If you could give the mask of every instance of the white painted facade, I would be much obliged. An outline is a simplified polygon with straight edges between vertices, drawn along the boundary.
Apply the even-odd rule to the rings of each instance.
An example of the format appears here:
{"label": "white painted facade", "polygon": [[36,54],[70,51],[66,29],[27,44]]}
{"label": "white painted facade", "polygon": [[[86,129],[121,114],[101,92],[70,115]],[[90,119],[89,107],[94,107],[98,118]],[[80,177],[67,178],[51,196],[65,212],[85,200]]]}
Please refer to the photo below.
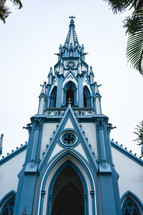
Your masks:
{"label": "white painted facade", "polygon": [[122,197],[122,195],[128,191],[130,191],[133,193],[143,202],[143,164],[142,166],[138,163],[133,160],[116,149],[114,148],[112,148],[113,162],[117,171],[119,175],[119,183],[120,197]]}
{"label": "white painted facade", "polygon": [[24,163],[25,159],[25,156],[26,152],[24,149],[24,151],[11,158],[9,154],[9,160],[7,156],[6,161],[1,165],[0,166],[0,199],[1,199],[8,193],[13,190],[16,192],[17,191],[18,179],[18,175],[20,172]]}

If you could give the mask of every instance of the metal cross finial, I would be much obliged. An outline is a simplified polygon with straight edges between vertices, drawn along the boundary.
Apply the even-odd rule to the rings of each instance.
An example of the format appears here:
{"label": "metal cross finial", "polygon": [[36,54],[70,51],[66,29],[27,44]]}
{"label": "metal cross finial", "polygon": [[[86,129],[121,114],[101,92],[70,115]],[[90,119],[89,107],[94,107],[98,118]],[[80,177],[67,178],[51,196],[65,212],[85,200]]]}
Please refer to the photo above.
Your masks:
{"label": "metal cross finial", "polygon": [[71,19],[72,19],[76,18],[73,16],[68,17]]}
{"label": "metal cross finial", "polygon": [[70,20],[70,25],[74,25],[74,18],[76,17],[73,16],[68,17],[72,20]]}

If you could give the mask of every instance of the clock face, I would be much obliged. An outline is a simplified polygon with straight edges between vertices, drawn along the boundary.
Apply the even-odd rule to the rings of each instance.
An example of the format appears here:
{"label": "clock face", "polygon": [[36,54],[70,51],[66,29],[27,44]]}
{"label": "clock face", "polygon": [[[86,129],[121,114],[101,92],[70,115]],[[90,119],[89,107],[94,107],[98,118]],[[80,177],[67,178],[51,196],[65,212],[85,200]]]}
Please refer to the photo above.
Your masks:
{"label": "clock face", "polygon": [[67,67],[74,67],[75,65],[74,61],[68,61],[67,63]]}

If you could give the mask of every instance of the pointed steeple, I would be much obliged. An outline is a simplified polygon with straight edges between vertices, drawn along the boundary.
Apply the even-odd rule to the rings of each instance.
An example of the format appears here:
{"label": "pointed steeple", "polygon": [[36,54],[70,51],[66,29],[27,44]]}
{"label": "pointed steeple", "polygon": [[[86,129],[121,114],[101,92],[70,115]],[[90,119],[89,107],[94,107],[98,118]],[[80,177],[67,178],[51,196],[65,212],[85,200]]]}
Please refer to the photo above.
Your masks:
{"label": "pointed steeple", "polygon": [[73,49],[79,44],[77,36],[75,30],[74,18],[76,17],[72,16],[68,18],[72,19],[70,21],[69,29],[65,42],[65,47],[68,48]]}
{"label": "pointed steeple", "polygon": [[82,61],[85,61],[85,55],[88,53],[84,53],[84,47],[83,45],[81,46],[78,41],[78,38],[76,34],[75,27],[74,18],[75,18],[74,16],[70,16],[70,21],[68,33],[64,44],[63,47],[61,44],[59,48],[59,53],[55,53],[57,54],[59,58],[58,57],[59,62],[63,57],[66,58],[73,58],[71,57],[81,58]]}

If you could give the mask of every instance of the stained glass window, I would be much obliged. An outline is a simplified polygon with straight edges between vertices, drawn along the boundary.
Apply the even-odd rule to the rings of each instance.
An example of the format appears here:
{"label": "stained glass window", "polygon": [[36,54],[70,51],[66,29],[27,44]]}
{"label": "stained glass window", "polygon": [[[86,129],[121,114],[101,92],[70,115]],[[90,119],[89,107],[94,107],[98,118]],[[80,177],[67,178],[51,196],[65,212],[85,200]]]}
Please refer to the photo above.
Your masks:
{"label": "stained glass window", "polygon": [[74,134],[72,133],[65,133],[62,138],[62,141],[66,144],[73,144],[75,142],[76,138]]}
{"label": "stained glass window", "polygon": [[122,208],[122,215],[141,215],[141,214],[137,205],[129,196],[125,201]]}
{"label": "stained glass window", "polygon": [[15,198],[16,197],[11,197],[6,203],[3,208],[2,211],[2,215],[13,215],[14,208]]}

